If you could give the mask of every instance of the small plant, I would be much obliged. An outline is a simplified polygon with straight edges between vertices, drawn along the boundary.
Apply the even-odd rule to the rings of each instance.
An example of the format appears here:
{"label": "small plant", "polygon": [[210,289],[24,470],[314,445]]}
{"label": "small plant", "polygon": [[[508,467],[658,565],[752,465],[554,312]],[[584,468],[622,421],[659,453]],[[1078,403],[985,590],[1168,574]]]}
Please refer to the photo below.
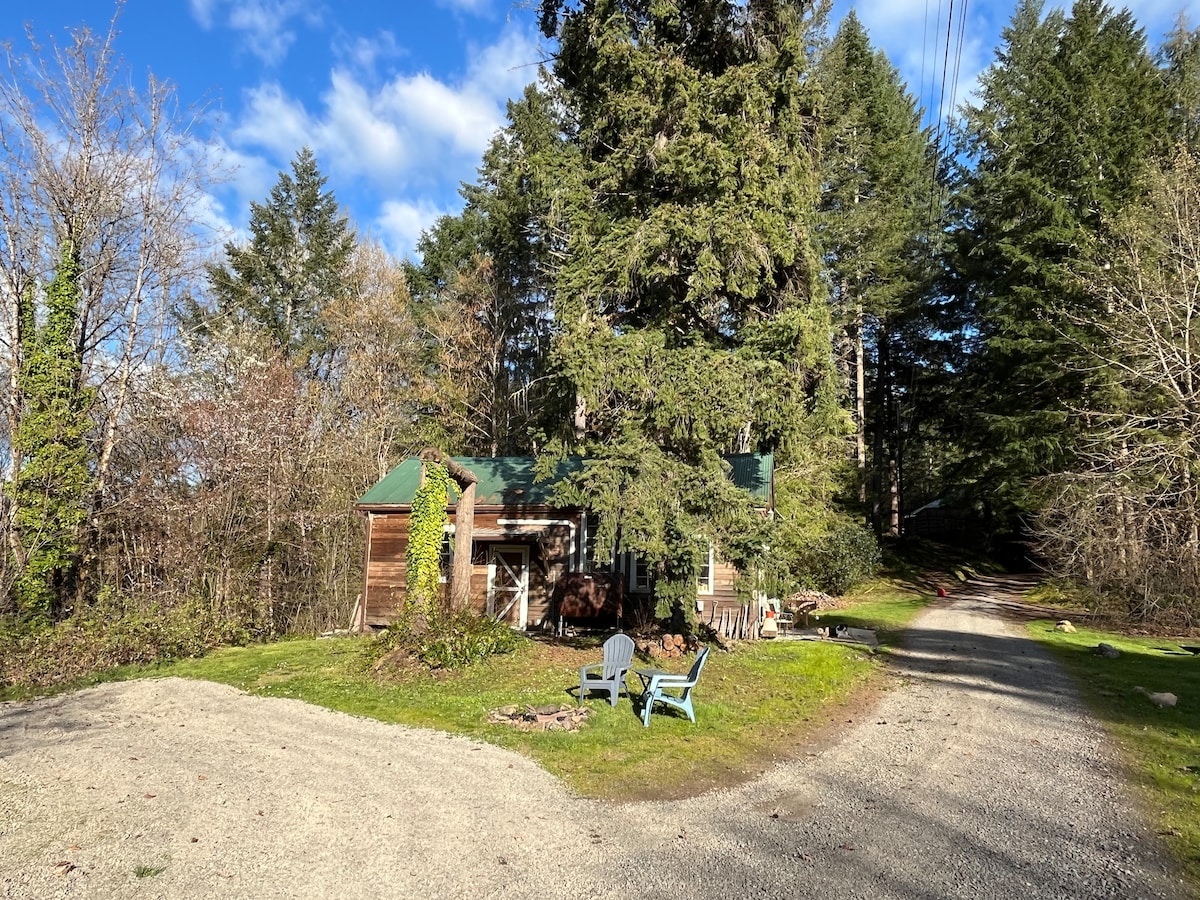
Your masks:
{"label": "small plant", "polygon": [[137,865],[134,870],[135,876],[140,879],[143,878],[155,877],[165,871],[166,866],[159,866]]}

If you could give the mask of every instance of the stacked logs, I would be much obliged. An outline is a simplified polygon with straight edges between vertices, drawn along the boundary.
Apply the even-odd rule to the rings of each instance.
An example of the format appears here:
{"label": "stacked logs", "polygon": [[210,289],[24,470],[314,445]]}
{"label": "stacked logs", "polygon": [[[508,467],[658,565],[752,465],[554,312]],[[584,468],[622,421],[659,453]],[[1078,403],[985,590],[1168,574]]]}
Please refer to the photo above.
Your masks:
{"label": "stacked logs", "polygon": [[637,647],[640,652],[653,658],[680,658],[686,653],[697,652],[700,648],[700,641],[692,635],[674,634],[664,634],[659,639],[643,640],[638,642]]}

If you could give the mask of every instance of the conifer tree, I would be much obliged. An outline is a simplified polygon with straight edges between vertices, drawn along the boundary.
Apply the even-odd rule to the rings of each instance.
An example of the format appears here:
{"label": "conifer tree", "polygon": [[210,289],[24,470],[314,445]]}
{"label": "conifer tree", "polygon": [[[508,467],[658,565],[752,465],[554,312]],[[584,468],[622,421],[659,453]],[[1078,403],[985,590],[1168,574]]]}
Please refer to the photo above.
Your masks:
{"label": "conifer tree", "polygon": [[[531,84],[520,100],[508,103],[509,124],[494,136],[484,156],[476,183],[463,185],[460,192],[467,203],[461,215],[441,217],[418,243],[422,265],[409,267],[409,282],[416,296],[435,354],[431,364],[442,380],[438,419],[449,427],[434,442],[467,454],[506,455],[529,453],[534,430],[549,414],[544,373],[552,317],[550,306],[552,279],[548,266],[553,238],[546,231],[550,189],[566,151],[559,115],[550,93]],[[456,371],[445,349],[460,343],[473,349],[463,371]]]}
{"label": "conifer tree", "polygon": [[745,562],[762,548],[763,536],[725,475],[721,455],[730,451],[777,450],[784,466],[821,456],[838,415],[830,368],[829,307],[817,293],[817,261],[811,242],[816,203],[814,91],[809,63],[813,8],[790,2],[631,2],[600,0],[571,4],[547,0],[541,6],[543,32],[560,41],[554,71],[575,124],[571,137],[579,155],[578,177],[562,180],[553,207],[565,243],[557,273],[555,319],[558,332],[551,364],[563,394],[576,402],[574,428],[557,436],[559,449],[582,452],[587,461],[572,496],[600,514],[598,546],[637,553],[649,564],[658,599],[679,606],[695,594],[695,571],[709,539],[732,561]]}
{"label": "conifer tree", "polygon": [[982,76],[979,102],[967,108],[962,149],[974,166],[962,175],[957,233],[958,298],[967,325],[961,338],[973,345],[963,393],[971,407],[965,436],[976,477],[991,509],[1001,513],[1033,502],[1025,493],[1032,476],[1061,470],[1072,458],[1075,442],[1067,411],[1083,397],[1106,391],[1104,372],[1073,363],[1094,338],[1081,323],[1104,312],[1080,287],[1074,273],[1086,265],[1104,265],[1091,253],[1102,222],[1137,195],[1137,178],[1145,162],[1163,149],[1166,130],[1165,97],[1142,33],[1126,10],[1116,14],[1098,0],[1077,0],[1069,15],[1056,9],[1041,19],[1041,0],[1024,0],[1017,9],[992,67]]}
{"label": "conifer tree", "polygon": [[866,501],[870,487],[875,526],[880,530],[898,534],[902,438],[896,425],[900,397],[896,374],[902,367],[915,368],[920,360],[908,359],[913,343],[900,339],[900,322],[915,326],[930,271],[929,221],[934,178],[928,135],[921,129],[919,112],[886,55],[874,48],[853,10],[844,18],[818,69],[825,94],[822,119],[822,195],[819,237],[837,323],[846,331],[841,366],[852,393],[855,416],[855,457],[859,473],[859,500]]}
{"label": "conifer tree", "polygon": [[1158,60],[1166,84],[1169,107],[1170,135],[1175,142],[1184,144],[1194,151],[1200,148],[1200,31],[1190,29],[1182,15],[1159,49]]}
{"label": "conifer tree", "polygon": [[208,313],[192,308],[189,316],[202,334],[214,332],[231,323],[246,325],[265,331],[274,347],[295,365],[315,376],[327,365],[330,350],[319,315],[323,307],[344,295],[355,237],[318,168],[315,156],[304,147],[293,162],[291,174],[281,172],[265,204],[251,202],[250,238],[247,244],[226,243],[227,264],[209,266],[209,283],[215,299],[215,310]]}

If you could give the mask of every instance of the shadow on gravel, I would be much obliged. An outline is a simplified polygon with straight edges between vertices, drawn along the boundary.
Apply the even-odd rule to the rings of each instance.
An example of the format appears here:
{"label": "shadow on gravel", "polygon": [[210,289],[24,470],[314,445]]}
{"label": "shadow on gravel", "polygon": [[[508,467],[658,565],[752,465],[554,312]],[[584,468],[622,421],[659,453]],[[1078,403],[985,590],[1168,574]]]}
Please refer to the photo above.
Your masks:
{"label": "shadow on gravel", "polygon": [[[773,866],[777,895],[801,898],[855,897],[906,898],[1010,897],[1015,898],[1114,898],[1174,895],[1160,879],[1154,851],[1074,805],[1070,785],[1043,795],[1031,794],[1018,776],[1008,779],[1000,791],[973,790],[966,772],[905,780],[864,767],[861,771],[813,771],[810,778],[817,800],[809,816],[791,821],[772,819],[766,826],[779,853],[772,860],[745,860],[744,864]],[[736,846],[762,846],[758,830],[752,823],[731,837]],[[1033,761],[1019,754],[1008,762],[1016,775]],[[737,866],[737,861],[725,859],[722,867]]]}
{"label": "shadow on gravel", "polygon": [[84,732],[100,723],[107,724],[118,722],[117,717],[109,713],[98,713],[100,709],[107,707],[107,701],[97,694],[90,694],[86,689],[78,692],[34,700],[0,703],[0,759],[7,755],[6,750],[16,750],[18,742],[22,750],[40,749],[61,744],[64,736]]}
{"label": "shadow on gravel", "polygon": [[917,627],[910,630],[892,658],[892,668],[902,676],[936,682],[952,680],[970,693],[1011,695],[1056,706],[1061,705],[1063,694],[1072,692],[1058,663],[1030,638],[1015,636],[997,636]]}

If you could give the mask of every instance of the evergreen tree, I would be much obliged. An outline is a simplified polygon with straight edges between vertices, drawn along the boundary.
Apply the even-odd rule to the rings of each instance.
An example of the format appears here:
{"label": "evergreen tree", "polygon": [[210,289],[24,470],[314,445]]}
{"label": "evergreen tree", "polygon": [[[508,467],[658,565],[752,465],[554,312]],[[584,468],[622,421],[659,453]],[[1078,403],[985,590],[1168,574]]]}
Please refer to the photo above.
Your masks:
{"label": "evergreen tree", "polygon": [[206,313],[193,308],[188,317],[202,334],[209,334],[230,323],[252,326],[266,333],[274,347],[311,375],[319,374],[327,364],[330,351],[320,316],[323,307],[341,297],[347,289],[347,274],[356,239],[331,192],[324,190],[326,179],[320,174],[314,155],[304,147],[292,163],[292,175],[281,172],[266,204],[251,202],[250,239],[246,245],[226,243],[227,264],[209,266],[209,279],[216,310]]}
{"label": "evergreen tree", "polygon": [[[547,92],[532,84],[520,100],[508,104],[509,124],[493,138],[480,166],[478,182],[460,188],[466,204],[462,214],[442,217],[417,243],[423,263],[409,267],[409,281],[420,305],[435,354],[432,366],[440,371],[446,388],[441,397],[460,410],[440,409],[438,419],[451,426],[437,443],[467,454],[508,455],[530,452],[534,426],[548,415],[544,368],[549,345],[551,276],[547,268],[553,239],[545,230],[550,196],[548,188],[566,152],[555,104]],[[456,371],[445,349],[459,342],[473,348],[464,371]]]}
{"label": "evergreen tree", "polygon": [[14,587],[19,616],[32,623],[49,624],[75,596],[80,565],[81,530],[85,522],[92,488],[91,466],[94,462],[86,437],[92,424],[89,415],[95,393],[82,385],[82,364],[77,345],[78,318],[81,301],[79,252],[72,246],[65,247],[56,276],[46,292],[44,325],[38,326],[33,300],[27,297],[21,304],[25,358],[18,378],[24,410],[12,442],[22,462],[11,485],[17,574]]}
{"label": "evergreen tree", "polygon": [[967,108],[962,148],[975,167],[963,173],[958,203],[957,245],[958,297],[966,327],[961,339],[973,344],[964,392],[972,407],[965,436],[984,498],[999,513],[1033,502],[1025,493],[1031,476],[1061,470],[1071,459],[1076,440],[1066,413],[1085,396],[1105,392],[1105,373],[1070,362],[1081,358],[1091,339],[1085,322],[1104,313],[1102,307],[1082,290],[1075,274],[1081,267],[1104,264],[1091,253],[1101,223],[1137,195],[1137,178],[1146,161],[1162,150],[1167,129],[1161,79],[1148,54],[1143,35],[1127,11],[1114,13],[1098,0],[1078,0],[1069,15],[1056,10],[1041,19],[1041,0],[1026,0],[1018,6],[993,65],[982,77],[979,104]]}
{"label": "evergreen tree", "polygon": [[599,546],[638,553],[650,566],[659,600],[680,605],[695,593],[695,566],[710,539],[735,563],[761,552],[763,534],[725,476],[721,455],[731,451],[778,450],[784,467],[821,453],[838,415],[830,370],[829,309],[816,291],[817,261],[810,243],[818,191],[814,153],[814,91],[807,53],[814,19],[794,2],[632,2],[593,0],[576,5],[548,0],[542,4],[543,32],[560,40],[554,70],[574,124],[571,136],[580,157],[576,177],[562,179],[553,207],[565,241],[556,283],[554,371],[564,395],[576,403],[575,429],[559,436],[558,448],[582,452],[588,461],[571,494],[600,514]]}
{"label": "evergreen tree", "polygon": [[1176,143],[1183,143],[1194,151],[1200,148],[1200,32],[1189,29],[1185,19],[1181,16],[1175,27],[1167,36],[1159,52],[1158,61],[1164,75],[1168,96],[1171,136]]}
{"label": "evergreen tree", "polygon": [[[870,486],[875,528],[898,534],[902,438],[899,426],[901,397],[899,370],[920,368],[912,341],[899,340],[901,321],[914,331],[930,271],[929,218],[934,179],[928,136],[920,127],[920,113],[885,54],[874,49],[853,10],[844,18],[818,69],[825,95],[822,120],[822,198],[819,236],[836,319],[847,335],[841,354],[843,376],[851,388],[856,426],[855,456],[860,475],[859,498],[865,500]],[[868,444],[872,464],[868,473]]]}

